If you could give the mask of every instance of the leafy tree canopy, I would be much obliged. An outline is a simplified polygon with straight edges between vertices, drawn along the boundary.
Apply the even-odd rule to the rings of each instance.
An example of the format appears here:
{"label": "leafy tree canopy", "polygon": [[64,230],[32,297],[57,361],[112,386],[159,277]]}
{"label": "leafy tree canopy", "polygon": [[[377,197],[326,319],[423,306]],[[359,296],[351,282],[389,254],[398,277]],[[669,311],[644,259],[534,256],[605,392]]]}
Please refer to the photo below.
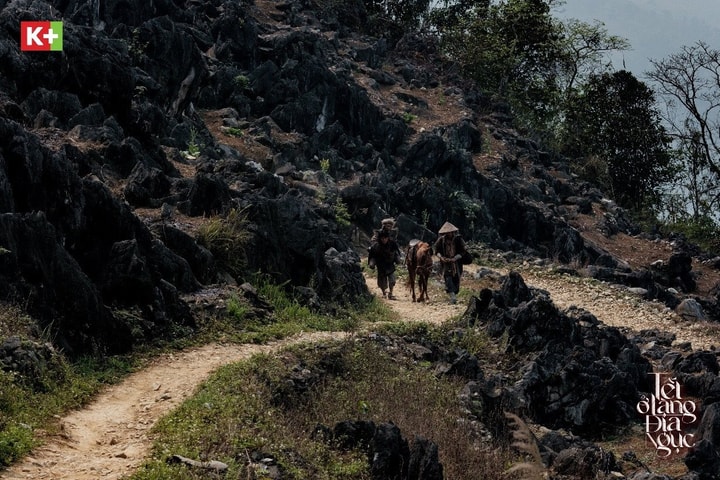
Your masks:
{"label": "leafy tree canopy", "polygon": [[572,95],[568,102],[567,116],[564,137],[564,153],[572,157],[588,158],[596,156],[606,161],[611,192],[618,203],[626,207],[637,209],[657,204],[661,186],[672,178],[674,173],[672,157],[669,149],[670,139],[661,123],[661,118],[657,109],[653,91],[627,71],[592,75],[582,90]]}

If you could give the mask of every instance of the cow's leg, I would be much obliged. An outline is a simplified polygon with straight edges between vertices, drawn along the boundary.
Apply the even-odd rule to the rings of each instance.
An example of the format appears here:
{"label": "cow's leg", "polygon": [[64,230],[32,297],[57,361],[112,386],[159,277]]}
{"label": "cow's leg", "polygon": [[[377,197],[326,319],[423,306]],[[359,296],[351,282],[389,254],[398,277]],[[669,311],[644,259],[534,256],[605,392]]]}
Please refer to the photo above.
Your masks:
{"label": "cow's leg", "polygon": [[412,297],[412,301],[415,302],[416,301],[415,282],[415,275],[416,274],[412,273],[410,275],[410,280]]}

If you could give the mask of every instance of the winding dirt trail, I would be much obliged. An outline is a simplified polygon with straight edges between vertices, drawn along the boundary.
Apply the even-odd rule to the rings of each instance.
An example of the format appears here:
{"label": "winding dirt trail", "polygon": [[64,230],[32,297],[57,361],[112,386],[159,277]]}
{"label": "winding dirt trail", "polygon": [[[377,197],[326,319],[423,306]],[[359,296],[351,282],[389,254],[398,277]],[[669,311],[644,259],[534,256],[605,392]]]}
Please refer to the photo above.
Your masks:
{"label": "winding dirt trail", "polygon": [[19,463],[0,473],[0,478],[8,480],[30,479],[75,480],[116,480],[133,473],[149,454],[153,440],[148,432],[156,421],[194,393],[197,387],[215,370],[223,365],[249,358],[255,354],[272,352],[293,344],[343,338],[347,334],[339,332],[320,332],[305,334],[266,345],[231,345],[213,344],[182,352],[160,356],[148,367],[131,375],[122,382],[109,388],[84,409],[73,412],[61,420],[62,435],[46,439],[46,443]]}
{"label": "winding dirt trail", "polygon": [[[133,473],[150,453],[153,439],[149,431],[156,421],[194,393],[196,389],[211,373],[222,365],[246,359],[257,353],[270,353],[292,344],[340,339],[348,335],[340,332],[322,332],[305,334],[266,345],[213,344],[182,352],[160,356],[148,367],[131,375],[122,383],[110,387],[86,408],[72,413],[61,420],[62,434],[44,439],[45,443],[22,461],[0,474],[0,479],[9,480],[47,479],[60,480],[118,480]],[[675,333],[678,342],[691,342],[695,349],[705,349],[719,340],[699,324],[695,325],[683,321],[659,304],[643,301],[634,295],[613,286],[575,277],[549,274],[540,270],[529,269],[520,272],[528,285],[548,291],[552,299],[561,310],[573,305],[587,309],[606,324],[633,331],[654,328]],[[450,305],[438,277],[430,278],[430,302],[413,304],[408,290],[399,283],[395,290],[396,300],[381,299],[404,321],[439,324],[462,313],[466,308],[465,302]],[[472,276],[478,267],[471,264],[464,275],[463,286],[472,290],[478,286]],[[367,276],[366,280],[371,292],[378,293],[374,277]]]}
{"label": "winding dirt trail", "polygon": [[448,301],[447,296],[443,291],[443,287],[438,276],[432,276],[429,280],[428,291],[431,301],[423,303],[414,303],[409,289],[403,284],[403,280],[399,279],[393,293],[397,299],[391,300],[381,298],[380,290],[376,285],[376,277],[365,274],[365,279],[370,291],[397,313],[403,321],[412,322],[424,322],[432,324],[440,324],[448,319],[463,313],[468,306],[459,301],[456,305],[451,305]]}
{"label": "winding dirt trail", "polygon": [[[607,325],[617,327],[626,333],[654,329],[673,333],[676,337],[675,343],[690,343],[693,349],[704,350],[720,346],[720,339],[715,331],[707,328],[707,323],[699,322],[693,323],[685,320],[659,302],[647,301],[623,288],[594,280],[589,278],[552,273],[546,268],[527,267],[517,269],[528,286],[547,291],[555,305],[562,311],[573,306],[585,309]],[[398,300],[383,300],[406,321],[420,321],[439,324],[452,317],[461,315],[468,306],[464,301],[454,305],[449,304],[439,277],[435,275],[430,278],[429,289],[431,301],[426,304],[412,303],[410,293],[399,281],[394,292]],[[465,267],[461,287],[475,291],[479,289],[478,283],[473,281],[474,274],[482,267],[474,264]],[[379,289],[375,285],[375,278],[366,275],[366,281],[371,291],[379,294]],[[493,270],[500,275],[507,275],[510,270],[505,268]]]}
{"label": "winding dirt trail", "polygon": [[675,344],[690,343],[695,350],[707,350],[720,345],[717,329],[710,329],[707,322],[691,322],[683,319],[663,304],[656,301],[647,301],[623,288],[587,278],[567,275],[550,274],[542,270],[524,270],[519,272],[528,285],[547,291],[555,304],[561,311],[574,305],[587,310],[605,324],[616,327],[625,332],[653,329],[672,333],[676,336]]}

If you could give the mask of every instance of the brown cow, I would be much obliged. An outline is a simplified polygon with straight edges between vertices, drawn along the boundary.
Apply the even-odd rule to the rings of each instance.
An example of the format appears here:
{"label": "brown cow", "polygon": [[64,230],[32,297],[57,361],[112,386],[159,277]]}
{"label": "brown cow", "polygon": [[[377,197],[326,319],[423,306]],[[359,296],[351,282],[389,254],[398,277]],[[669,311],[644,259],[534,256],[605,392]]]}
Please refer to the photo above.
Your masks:
{"label": "brown cow", "polygon": [[[411,289],[413,302],[418,302],[429,301],[429,297],[427,291],[429,277],[432,271],[433,263],[432,254],[433,256],[432,248],[428,243],[418,240],[412,240],[407,248],[405,261],[408,271],[408,285]],[[416,279],[418,284],[419,295],[416,300],[416,293],[415,289]]]}

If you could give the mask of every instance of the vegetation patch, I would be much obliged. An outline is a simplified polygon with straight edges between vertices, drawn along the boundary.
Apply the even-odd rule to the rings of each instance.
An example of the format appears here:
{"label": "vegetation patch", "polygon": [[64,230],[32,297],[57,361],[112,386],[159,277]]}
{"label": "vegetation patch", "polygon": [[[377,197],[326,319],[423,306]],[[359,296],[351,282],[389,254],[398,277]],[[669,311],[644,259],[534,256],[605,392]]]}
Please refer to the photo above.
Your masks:
{"label": "vegetation patch", "polygon": [[384,304],[373,297],[351,306],[337,307],[330,309],[319,309],[308,305],[310,302],[286,284],[275,284],[266,276],[255,274],[253,284],[257,286],[251,295],[240,288],[217,303],[224,303],[224,308],[218,309],[212,313],[200,315],[198,320],[199,330],[194,337],[194,342],[227,341],[242,343],[263,343],[310,331],[354,331],[369,323],[393,321],[397,316]]}
{"label": "vegetation patch", "polygon": [[45,371],[31,382],[25,381],[24,377],[16,372],[0,370],[0,467],[7,466],[27,454],[38,442],[35,432],[40,429],[53,433],[56,429],[56,416],[71,409],[81,407],[90,401],[105,385],[115,383],[138,365],[124,358],[112,358],[101,361],[95,359],[85,358],[73,363],[68,362],[58,354],[54,359],[53,368]]}
{"label": "vegetation patch", "polygon": [[420,434],[439,445],[440,460],[444,465],[446,478],[467,479],[498,479],[509,459],[509,454],[483,450],[470,422],[466,421],[457,398],[464,381],[458,378],[436,376],[429,365],[392,353],[379,342],[362,339],[352,339],[344,342],[297,347],[274,356],[257,356],[249,361],[221,368],[201,389],[196,396],[184,403],[177,411],[160,421],[154,430],[158,436],[153,457],[132,479],[143,480],[162,478],[189,479],[202,478],[185,466],[167,464],[167,459],[175,455],[199,459],[220,461],[228,465],[227,478],[271,478],[262,475],[272,469],[289,479],[371,479],[367,457],[363,452],[339,450],[313,434],[319,424],[331,426],[346,420],[371,420],[377,423],[392,421],[407,439]]}
{"label": "vegetation patch", "polygon": [[236,277],[242,273],[247,263],[247,257],[245,248],[250,236],[247,227],[247,214],[243,211],[233,209],[226,215],[212,218],[200,228],[197,234],[197,240],[198,244],[208,249],[213,255],[218,265],[230,274]]}

